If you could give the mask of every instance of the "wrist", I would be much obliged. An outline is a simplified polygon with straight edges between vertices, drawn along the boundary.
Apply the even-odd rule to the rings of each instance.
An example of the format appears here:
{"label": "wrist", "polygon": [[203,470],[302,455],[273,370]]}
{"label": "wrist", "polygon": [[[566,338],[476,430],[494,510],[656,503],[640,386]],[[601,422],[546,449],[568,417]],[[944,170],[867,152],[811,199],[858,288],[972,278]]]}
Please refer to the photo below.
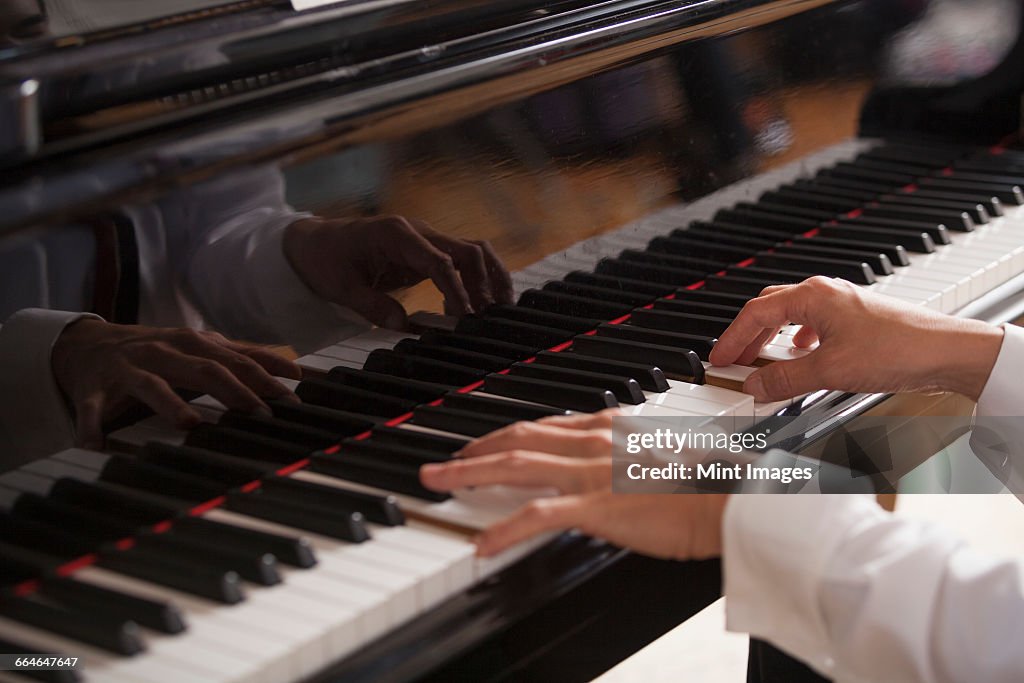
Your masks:
{"label": "wrist", "polygon": [[1001,348],[1004,334],[1002,327],[974,320],[957,320],[946,333],[935,340],[934,348],[940,350],[940,357],[934,368],[934,375],[940,388],[944,390],[959,393],[975,401],[979,398],[988,380]]}

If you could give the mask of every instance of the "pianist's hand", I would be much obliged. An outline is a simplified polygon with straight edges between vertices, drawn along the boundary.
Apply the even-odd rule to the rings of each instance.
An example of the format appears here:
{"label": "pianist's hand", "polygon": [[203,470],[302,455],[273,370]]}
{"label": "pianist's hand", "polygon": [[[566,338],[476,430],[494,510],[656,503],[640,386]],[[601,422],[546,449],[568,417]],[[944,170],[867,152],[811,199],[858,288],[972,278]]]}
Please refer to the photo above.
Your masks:
{"label": "pianist's hand", "polygon": [[444,295],[446,314],[461,315],[481,310],[493,303],[513,303],[512,279],[488,242],[463,240],[439,233],[423,222],[394,216],[350,220],[330,220],[315,218],[296,222],[287,229],[284,240],[285,255],[302,280],[321,297],[351,309],[377,325],[394,329],[404,329],[407,315],[401,305],[385,292],[416,284],[429,278]]}
{"label": "pianist's hand", "polygon": [[480,556],[491,556],[543,532],[573,528],[654,557],[678,559],[703,559],[721,554],[721,520],[727,499],[726,495],[624,495],[611,493],[611,419],[617,411],[606,411],[593,415],[546,419],[536,423],[518,423],[475,441],[461,451],[459,460],[439,465],[425,465],[421,470],[421,481],[430,488],[444,491],[478,485],[544,486],[557,488],[563,495],[531,501],[509,517],[487,528],[476,540]]}
{"label": "pianist's hand", "polygon": [[874,293],[838,279],[814,277],[799,284],[769,287],[746,305],[712,350],[710,360],[714,365],[750,364],[781,326],[791,322],[803,326],[793,339],[796,346],[807,348],[820,341],[820,345],[801,359],[773,363],[755,372],[747,380],[743,390],[762,401],[779,400],[822,389],[842,390],[854,392],[956,391],[976,400],[984,387],[1000,349],[1003,333],[1000,328],[978,321],[955,318]]}
{"label": "pianist's hand", "polygon": [[598,414],[547,419],[536,422],[519,422],[473,441],[458,453],[458,458],[446,464],[428,465],[421,468],[421,481],[430,489],[445,491],[478,486],[503,485],[522,487],[553,487],[564,493],[579,493],[611,489],[611,418],[617,411],[609,410]]}
{"label": "pianist's hand", "polygon": [[79,446],[98,448],[103,444],[102,422],[127,408],[134,401],[140,401],[181,428],[187,428],[199,422],[200,415],[176,394],[172,388],[192,390],[210,394],[230,408],[251,412],[268,410],[259,396],[274,398],[293,396],[290,390],[275,379],[273,375],[298,379],[301,371],[295,364],[265,349],[229,340],[218,334],[187,329],[167,329],[113,324],[93,319],[82,319],[68,326],[54,345],[51,358],[55,379],[74,407]]}

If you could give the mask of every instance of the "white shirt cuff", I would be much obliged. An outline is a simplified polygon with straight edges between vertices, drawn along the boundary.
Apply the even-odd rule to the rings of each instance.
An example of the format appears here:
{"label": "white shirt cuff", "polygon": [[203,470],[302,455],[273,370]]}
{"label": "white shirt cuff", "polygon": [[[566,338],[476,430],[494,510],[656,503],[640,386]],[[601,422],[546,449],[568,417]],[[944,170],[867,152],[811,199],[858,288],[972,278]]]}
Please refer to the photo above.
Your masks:
{"label": "white shirt cuff", "polygon": [[982,416],[996,416],[1017,417],[1024,416],[1024,409],[1020,384],[1020,379],[1024,374],[1024,328],[1007,323],[1003,325],[1004,336],[1000,350],[988,380],[978,400],[977,413]]}

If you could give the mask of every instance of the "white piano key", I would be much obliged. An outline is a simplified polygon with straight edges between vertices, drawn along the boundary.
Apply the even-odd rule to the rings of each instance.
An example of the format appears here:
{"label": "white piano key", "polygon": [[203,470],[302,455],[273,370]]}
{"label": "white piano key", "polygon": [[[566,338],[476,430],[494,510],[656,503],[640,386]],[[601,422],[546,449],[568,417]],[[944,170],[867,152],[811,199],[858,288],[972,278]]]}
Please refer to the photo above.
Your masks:
{"label": "white piano key", "polygon": [[301,368],[319,373],[326,373],[335,367],[341,366],[350,367],[354,369],[361,369],[362,365],[352,362],[340,360],[336,358],[311,354],[299,358],[295,361]]}
{"label": "white piano key", "polygon": [[343,362],[349,365],[354,365],[362,369],[371,351],[344,346],[336,345],[322,349],[317,352],[318,356],[333,358]]}
{"label": "white piano key", "polygon": [[408,338],[417,339],[418,335],[406,332],[396,331],[384,328],[376,327],[369,331],[356,336],[340,340],[336,345],[363,350],[368,352],[381,348],[392,348],[399,342]]}

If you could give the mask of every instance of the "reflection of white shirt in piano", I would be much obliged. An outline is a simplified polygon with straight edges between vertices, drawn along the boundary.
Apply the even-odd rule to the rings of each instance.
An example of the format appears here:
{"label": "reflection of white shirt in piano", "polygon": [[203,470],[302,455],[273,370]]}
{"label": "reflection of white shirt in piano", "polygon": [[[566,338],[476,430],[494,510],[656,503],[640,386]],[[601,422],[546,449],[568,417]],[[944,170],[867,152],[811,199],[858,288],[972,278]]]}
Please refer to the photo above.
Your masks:
{"label": "reflection of white shirt in piano", "polygon": [[[723,559],[728,628],[769,641],[837,681],[969,681],[1006,682],[1024,680],[1024,652],[1019,643],[1024,627],[1024,566],[1018,561],[986,555],[970,548],[939,528],[896,517],[880,509],[871,497],[849,495],[805,496],[737,495],[730,500],[725,516]],[[1007,325],[1002,350],[978,404],[978,416],[1020,416],[1024,395],[1018,381],[1024,374],[1024,330]],[[1016,443],[1024,445],[1024,433]]]}

